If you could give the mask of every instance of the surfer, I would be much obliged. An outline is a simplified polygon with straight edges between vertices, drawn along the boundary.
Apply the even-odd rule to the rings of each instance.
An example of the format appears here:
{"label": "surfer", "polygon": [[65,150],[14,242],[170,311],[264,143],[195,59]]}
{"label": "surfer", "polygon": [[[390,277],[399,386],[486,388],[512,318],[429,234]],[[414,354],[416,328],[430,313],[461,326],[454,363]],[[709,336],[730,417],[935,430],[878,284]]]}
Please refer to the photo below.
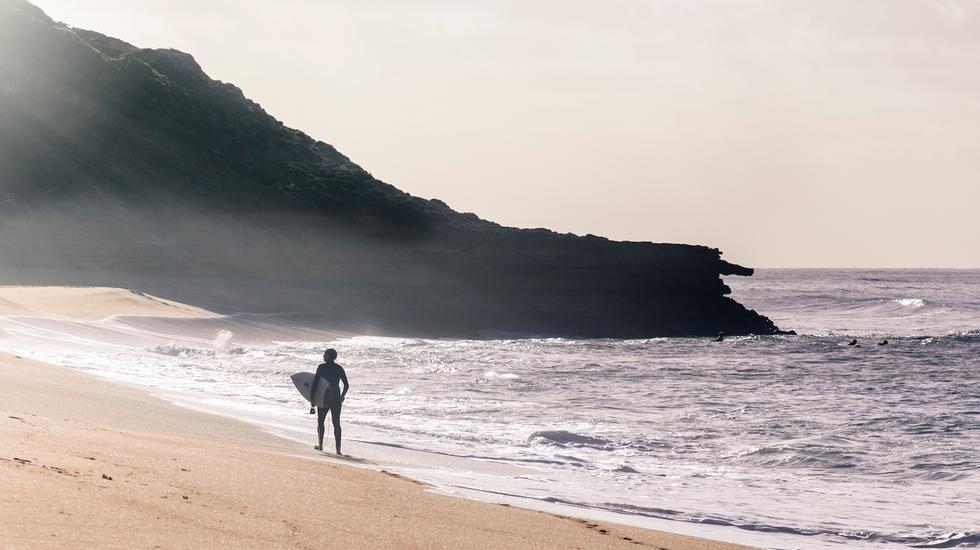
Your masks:
{"label": "surfer", "polygon": [[723,342],[724,340],[724,334],[723,332],[719,332],[717,337],[712,341],[715,342]]}
{"label": "surfer", "polygon": [[[342,404],[349,389],[349,384],[344,368],[336,363],[337,353],[335,349],[327,349],[324,353],[324,362],[318,366],[313,382],[310,395],[316,397],[318,385],[322,383],[330,384],[322,403],[316,403],[311,400],[311,405],[316,407],[317,419],[318,443],[315,449],[323,451],[324,423],[328,410],[331,415],[337,455],[341,455],[341,429],[340,420]],[[341,393],[339,386],[340,380],[345,384]],[[312,415],[314,411],[312,407],[310,412]]]}
{"label": "surfer", "polygon": [[851,339],[853,340],[848,343],[848,346],[855,346],[860,347],[857,339]]}

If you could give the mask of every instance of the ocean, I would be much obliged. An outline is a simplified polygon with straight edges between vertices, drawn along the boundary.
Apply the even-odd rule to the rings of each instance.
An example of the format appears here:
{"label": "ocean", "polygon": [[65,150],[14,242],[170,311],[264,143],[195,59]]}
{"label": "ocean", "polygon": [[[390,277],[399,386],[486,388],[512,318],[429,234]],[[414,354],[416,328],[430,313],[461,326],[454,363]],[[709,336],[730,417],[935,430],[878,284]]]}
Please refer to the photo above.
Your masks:
{"label": "ocean", "polygon": [[315,331],[290,329],[274,316],[243,315],[201,320],[119,317],[90,322],[21,316],[0,319],[0,349],[143,387],[177,404],[243,419],[279,435],[310,444],[312,457],[316,422],[288,379],[293,372],[314,370],[325,347],[335,347],[353,385],[344,409],[345,450],[361,465],[396,471],[427,482],[447,494],[510,503],[773,548],[939,548],[980,546],[980,270],[759,270],[753,278],[726,278],[737,300],[800,335],[731,337],[717,343],[708,338],[662,338],[634,340],[511,339],[478,341],[364,337],[324,338]]}

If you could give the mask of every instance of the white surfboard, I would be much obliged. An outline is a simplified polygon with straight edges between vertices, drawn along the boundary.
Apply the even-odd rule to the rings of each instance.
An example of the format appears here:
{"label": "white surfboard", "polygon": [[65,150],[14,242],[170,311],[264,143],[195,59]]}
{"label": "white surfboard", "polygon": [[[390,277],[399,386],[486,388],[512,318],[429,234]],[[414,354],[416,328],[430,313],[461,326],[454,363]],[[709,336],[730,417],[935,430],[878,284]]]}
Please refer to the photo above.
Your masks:
{"label": "white surfboard", "polygon": [[317,388],[317,394],[314,399],[311,399],[311,393],[313,381],[315,377],[315,373],[305,372],[300,372],[291,376],[292,381],[299,392],[307,401],[321,407],[328,406],[327,398],[331,393],[331,385],[328,380],[321,378]]}

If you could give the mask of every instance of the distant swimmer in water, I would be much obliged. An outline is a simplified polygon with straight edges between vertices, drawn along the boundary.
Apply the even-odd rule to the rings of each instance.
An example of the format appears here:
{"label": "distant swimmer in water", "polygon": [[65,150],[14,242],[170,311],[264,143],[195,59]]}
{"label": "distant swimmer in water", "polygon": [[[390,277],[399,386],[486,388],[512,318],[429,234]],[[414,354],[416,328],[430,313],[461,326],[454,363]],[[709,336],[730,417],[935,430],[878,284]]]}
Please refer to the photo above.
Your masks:
{"label": "distant swimmer in water", "polygon": [[719,332],[717,337],[712,341],[715,342],[723,342],[724,340],[724,334],[723,332]]}
{"label": "distant swimmer in water", "polygon": [[[321,378],[330,386],[323,403],[310,403],[316,407],[318,439],[316,450],[323,450],[324,424],[327,412],[331,413],[337,455],[341,455],[341,436],[342,432],[340,421],[342,404],[349,389],[349,384],[344,368],[336,363],[337,353],[335,349],[327,349],[324,353],[324,362],[318,366],[311,389],[310,396],[317,396],[317,386],[321,383]],[[345,384],[341,393],[339,386],[340,380]],[[314,410],[311,406],[310,414],[314,414]]]}
{"label": "distant swimmer in water", "polygon": [[848,343],[849,346],[859,346],[858,341],[857,339],[851,339],[853,340]]}
{"label": "distant swimmer in water", "polygon": [[881,341],[883,342],[878,343],[879,346],[884,346],[889,344],[888,340]]}

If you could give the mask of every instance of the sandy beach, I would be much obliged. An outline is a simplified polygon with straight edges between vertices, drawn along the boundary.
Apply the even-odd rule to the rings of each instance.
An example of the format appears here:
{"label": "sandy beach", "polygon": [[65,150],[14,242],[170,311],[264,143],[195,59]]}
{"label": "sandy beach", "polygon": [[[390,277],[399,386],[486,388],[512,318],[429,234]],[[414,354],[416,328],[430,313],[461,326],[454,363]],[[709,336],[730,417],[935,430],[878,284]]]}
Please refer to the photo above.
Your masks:
{"label": "sandy beach", "polygon": [[[0,544],[4,548],[94,547],[107,548],[327,548],[624,548],[717,549],[742,547],[708,540],[444,496],[415,481],[389,473],[344,465],[297,443],[275,437],[243,423],[178,407],[138,389],[107,382],[86,374],[9,355],[0,355],[0,518]],[[192,307],[116,289],[54,288],[6,288],[0,290],[0,315],[54,315],[99,318],[119,313],[186,316],[209,314]]]}
{"label": "sandy beach", "polygon": [[204,309],[131,290],[103,287],[39,286],[0,286],[0,316],[54,316],[85,320],[94,320],[116,315],[138,315],[168,317],[212,317],[216,315]]}

